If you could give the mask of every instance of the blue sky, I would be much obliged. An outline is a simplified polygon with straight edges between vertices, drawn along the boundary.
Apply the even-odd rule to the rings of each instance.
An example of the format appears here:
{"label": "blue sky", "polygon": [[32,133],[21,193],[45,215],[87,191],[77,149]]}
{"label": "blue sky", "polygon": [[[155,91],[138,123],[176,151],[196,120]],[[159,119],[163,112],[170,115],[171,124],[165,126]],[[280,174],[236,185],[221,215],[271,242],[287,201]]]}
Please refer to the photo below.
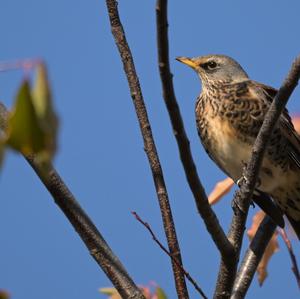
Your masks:
{"label": "blue sky", "polygon": [[[161,240],[165,242],[156,196],[122,65],[111,35],[104,1],[81,1],[59,0],[47,1],[30,0],[14,2],[5,0],[0,4],[0,34],[1,38],[0,61],[41,57],[48,63],[56,108],[60,118],[59,148],[55,163],[59,172],[137,283],[144,284],[154,280],[164,289],[170,298],[176,298],[169,260],[153,242],[147,232],[131,216],[130,211],[135,210],[150,224]],[[217,181],[225,177],[207,157],[198,139],[194,117],[194,101],[200,91],[199,79],[190,69],[175,61],[175,56],[197,56],[212,53],[227,54],[238,60],[252,78],[275,87],[279,87],[294,57],[300,53],[299,26],[299,1],[224,1],[179,1],[170,1],[169,9],[170,57],[176,92],[199,173],[208,193]],[[19,155],[9,152],[0,175],[0,232],[1,240],[0,263],[0,287],[9,290],[14,299],[104,298],[96,289],[111,284],[90,256],[79,238],[31,169]],[[128,1],[120,0],[119,10],[134,57],[164,173],[186,269],[199,283],[208,296],[212,296],[219,263],[219,256],[199,217],[190,191],[187,185],[162,97],[157,62],[155,27],[155,1]],[[248,298],[298,298],[299,294],[286,249],[280,241],[281,249],[270,261],[269,276],[262,289],[254,279]],[[6,105],[11,106],[18,85],[23,77],[21,72],[0,73],[0,98]],[[214,208],[226,231],[232,215],[230,195]],[[300,113],[300,88],[292,96],[289,106],[291,113]],[[299,241],[293,240],[295,251],[299,260]],[[195,291],[190,287],[190,298],[197,298]]]}

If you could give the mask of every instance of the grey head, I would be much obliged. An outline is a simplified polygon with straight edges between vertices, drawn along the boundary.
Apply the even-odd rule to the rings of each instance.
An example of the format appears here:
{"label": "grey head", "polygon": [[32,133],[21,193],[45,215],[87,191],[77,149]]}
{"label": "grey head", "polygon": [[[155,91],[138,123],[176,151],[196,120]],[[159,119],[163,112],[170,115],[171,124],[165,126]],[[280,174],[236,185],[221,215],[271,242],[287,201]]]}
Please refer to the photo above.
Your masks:
{"label": "grey head", "polygon": [[177,57],[176,59],[181,62],[193,68],[197,72],[201,79],[203,88],[211,84],[220,84],[243,81],[249,79],[247,74],[240,65],[240,64],[230,57],[223,55],[207,55],[193,58],[181,57]]}

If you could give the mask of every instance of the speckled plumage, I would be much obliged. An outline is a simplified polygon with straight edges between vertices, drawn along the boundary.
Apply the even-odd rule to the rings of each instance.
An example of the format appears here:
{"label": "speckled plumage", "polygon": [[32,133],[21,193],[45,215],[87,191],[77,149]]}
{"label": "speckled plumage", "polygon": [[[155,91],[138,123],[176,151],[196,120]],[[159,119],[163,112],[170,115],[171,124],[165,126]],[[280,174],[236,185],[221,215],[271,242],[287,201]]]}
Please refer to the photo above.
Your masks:
{"label": "speckled plumage", "polygon": [[[196,102],[196,118],[198,132],[202,143],[206,151],[213,161],[229,176],[236,182],[242,175],[243,166],[249,161],[253,144],[272,100],[278,91],[273,88],[249,79],[247,74],[238,63],[229,57],[221,55],[210,55],[191,59],[183,57],[177,59],[192,67],[198,74],[202,82],[202,91]],[[287,216],[292,224],[299,238],[300,236],[300,138],[295,130],[286,109],[281,116],[271,136],[260,172],[258,190],[269,194],[280,208]]]}

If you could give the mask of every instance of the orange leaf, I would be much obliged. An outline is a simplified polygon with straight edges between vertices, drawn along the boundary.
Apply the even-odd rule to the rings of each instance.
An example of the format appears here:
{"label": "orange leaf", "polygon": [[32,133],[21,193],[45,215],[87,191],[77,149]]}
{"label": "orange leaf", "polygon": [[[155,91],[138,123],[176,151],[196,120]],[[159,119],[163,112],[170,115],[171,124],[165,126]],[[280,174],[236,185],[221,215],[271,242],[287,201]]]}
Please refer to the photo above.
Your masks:
{"label": "orange leaf", "polygon": [[297,131],[299,135],[300,133],[300,117],[298,114],[297,116],[293,116],[292,119],[292,121],[296,131]]}
{"label": "orange leaf", "polygon": [[211,193],[209,194],[208,199],[209,203],[212,205],[216,203],[225,195],[230,191],[234,184],[233,180],[231,178],[227,177],[227,178],[223,180],[218,182],[215,186]]}
{"label": "orange leaf", "polygon": [[[271,239],[259,264],[257,270],[259,284],[262,285],[268,274],[267,270],[267,266],[270,259],[274,253],[278,251],[279,247],[277,238],[278,236],[277,232],[275,232]],[[264,212],[260,210],[254,215],[252,224],[251,228],[247,231],[247,235],[248,235],[250,241],[252,240],[261,222],[265,215],[265,213]]]}

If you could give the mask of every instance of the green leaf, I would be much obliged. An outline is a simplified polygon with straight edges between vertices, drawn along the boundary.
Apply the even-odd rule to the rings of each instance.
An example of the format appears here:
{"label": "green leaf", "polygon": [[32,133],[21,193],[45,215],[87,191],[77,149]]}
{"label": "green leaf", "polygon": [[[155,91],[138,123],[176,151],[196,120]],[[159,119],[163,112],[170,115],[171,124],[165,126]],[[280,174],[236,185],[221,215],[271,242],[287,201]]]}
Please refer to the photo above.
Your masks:
{"label": "green leaf", "polygon": [[106,287],[108,288],[103,288],[99,289],[99,293],[100,292],[107,295],[113,295],[117,293],[117,290],[115,288],[111,287]]}
{"label": "green leaf", "polygon": [[156,290],[156,294],[158,299],[167,299],[167,297],[164,291],[159,287],[157,287]]}
{"label": "green leaf", "polygon": [[7,127],[8,137],[7,144],[16,150],[24,154],[24,155],[28,155],[41,152],[45,147],[44,143],[44,139],[43,132],[40,126],[39,121],[34,108],[31,95],[29,82],[26,80],[24,80],[17,94],[14,108],[9,118]]}
{"label": "green leaf", "polygon": [[56,150],[56,144],[58,121],[52,106],[50,89],[47,77],[47,73],[45,65],[42,63],[38,63],[36,70],[36,79],[32,90],[28,80],[24,80],[20,87],[16,97],[15,105],[9,117],[8,124],[6,132],[8,137],[7,144],[16,150],[27,156],[29,155],[33,155],[42,168],[46,170],[54,155]]}
{"label": "green leaf", "polygon": [[47,70],[45,64],[41,62],[37,65],[36,72],[36,78],[34,86],[32,92],[32,98],[34,107],[42,129],[44,134],[46,148],[49,154],[53,156],[56,150],[56,146],[58,126],[58,119],[53,109],[51,93],[47,74]]}
{"label": "green leaf", "polygon": [[1,167],[4,157],[5,147],[6,139],[7,141],[6,133],[8,117],[8,112],[4,105],[0,102],[0,165]]}

